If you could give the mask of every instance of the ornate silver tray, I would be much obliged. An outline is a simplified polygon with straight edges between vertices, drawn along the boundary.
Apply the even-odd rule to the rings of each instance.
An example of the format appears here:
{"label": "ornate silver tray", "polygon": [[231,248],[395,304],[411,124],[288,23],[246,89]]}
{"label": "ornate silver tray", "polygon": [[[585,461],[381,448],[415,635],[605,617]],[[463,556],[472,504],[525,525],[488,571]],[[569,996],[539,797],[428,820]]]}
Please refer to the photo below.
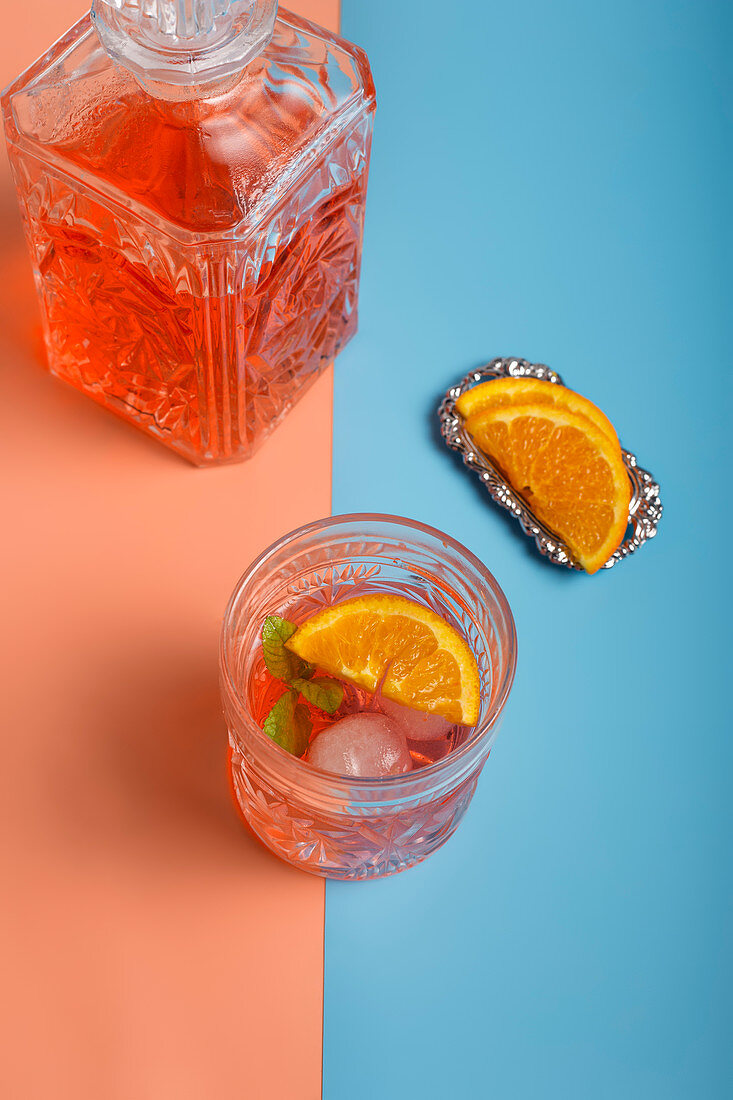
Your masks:
{"label": "ornate silver tray", "polygon": [[[476,449],[455,406],[456,399],[474,385],[492,378],[529,376],[557,384],[564,384],[559,374],[542,364],[533,364],[517,358],[496,358],[485,366],[471,372],[448,391],[439,408],[439,416],[443,438],[449,447],[461,453],[465,465],[476,473],[494,501],[509,511],[516,517],[526,534],[534,539],[538,548],[551,562],[582,571],[567,547],[535,517],[525,501],[504,480],[502,475],[487,456]],[[629,509],[629,527],[622,543],[602,568],[608,569],[634,552],[647,541],[655,536],[663,511],[659,493],[659,486],[648,471],[639,466],[634,454],[622,448],[622,455],[632,487]]]}

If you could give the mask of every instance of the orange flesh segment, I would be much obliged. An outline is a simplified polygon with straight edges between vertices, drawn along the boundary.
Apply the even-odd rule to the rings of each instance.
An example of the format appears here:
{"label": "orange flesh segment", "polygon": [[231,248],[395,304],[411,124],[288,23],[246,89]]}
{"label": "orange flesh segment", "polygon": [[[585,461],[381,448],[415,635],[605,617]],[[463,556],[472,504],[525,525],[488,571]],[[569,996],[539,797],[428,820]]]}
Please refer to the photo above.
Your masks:
{"label": "orange flesh segment", "polygon": [[471,434],[478,447],[490,457],[518,493],[522,495],[537,518],[562,540],[587,572],[594,573],[605,563],[623,539],[627,525],[631,488],[619,447],[584,416],[554,406],[528,405],[490,407],[471,418]]}
{"label": "orange flesh segment", "polygon": [[536,405],[547,404],[584,416],[618,445],[618,438],[611,422],[599,408],[586,398],[561,385],[534,378],[500,378],[487,381],[469,389],[456,400],[456,409],[467,422],[466,426],[469,432],[473,434],[471,419],[486,409],[495,407],[531,404]]}
{"label": "orange flesh segment", "polygon": [[439,714],[457,724],[476,725],[479,711],[479,673],[473,653],[458,632],[433,611],[414,601],[398,596],[372,594],[332,605],[308,619],[286,644],[296,654],[334,676],[354,683],[373,693],[383,678],[382,693],[388,698],[418,710]]}

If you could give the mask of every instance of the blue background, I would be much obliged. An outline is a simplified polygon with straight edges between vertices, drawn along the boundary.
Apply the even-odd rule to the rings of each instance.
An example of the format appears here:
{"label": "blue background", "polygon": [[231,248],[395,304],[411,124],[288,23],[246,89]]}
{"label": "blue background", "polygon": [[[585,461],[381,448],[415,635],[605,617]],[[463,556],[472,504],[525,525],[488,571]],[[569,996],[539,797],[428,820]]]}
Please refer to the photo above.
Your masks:
{"label": "blue background", "polygon": [[[378,94],[358,337],[336,363],[333,512],[390,511],[434,524],[456,536],[488,564],[507,593],[517,621],[520,665],[503,728],[464,823],[446,847],[418,868],[383,882],[327,885],[324,1065],[324,1100],[403,1097],[582,1098],[722,1097],[730,1094],[730,730],[723,727],[729,660],[725,443],[731,370],[723,316],[731,298],[722,241],[731,195],[726,51],[731,41],[722,3],[633,0],[618,3],[342,0],[342,32],[370,53]],[[665,513],[659,537],[622,566],[590,578],[547,565],[437,439],[434,411],[440,394],[467,371],[498,354],[547,362],[610,415],[623,441],[660,480]]]}

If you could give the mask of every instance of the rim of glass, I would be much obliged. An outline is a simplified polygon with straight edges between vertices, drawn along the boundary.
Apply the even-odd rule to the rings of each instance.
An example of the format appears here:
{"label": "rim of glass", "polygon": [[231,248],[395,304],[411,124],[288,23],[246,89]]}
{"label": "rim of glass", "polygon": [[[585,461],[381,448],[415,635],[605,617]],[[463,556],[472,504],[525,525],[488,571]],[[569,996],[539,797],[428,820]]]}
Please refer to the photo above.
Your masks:
{"label": "rim of glass", "polygon": [[[440,529],[402,516],[383,513],[345,513],[309,522],[283,535],[258,555],[239,578],[229,599],[223,617],[219,646],[220,671],[236,710],[243,722],[262,742],[264,747],[274,749],[285,767],[296,765],[314,779],[324,780],[334,784],[347,784],[373,790],[387,787],[408,788],[418,782],[438,777],[471,756],[489,736],[507,700],[515,676],[517,655],[517,640],[515,622],[506,596],[491,572],[467,547]],[[229,642],[234,609],[243,588],[275,554],[292,542],[305,535],[359,522],[395,524],[432,536],[449,545],[472,564],[491,591],[507,627],[507,662],[493,702],[486,717],[464,744],[433,764],[399,775],[372,777],[349,776],[325,771],[288,752],[265,735],[252,717],[233,676],[229,658]]]}

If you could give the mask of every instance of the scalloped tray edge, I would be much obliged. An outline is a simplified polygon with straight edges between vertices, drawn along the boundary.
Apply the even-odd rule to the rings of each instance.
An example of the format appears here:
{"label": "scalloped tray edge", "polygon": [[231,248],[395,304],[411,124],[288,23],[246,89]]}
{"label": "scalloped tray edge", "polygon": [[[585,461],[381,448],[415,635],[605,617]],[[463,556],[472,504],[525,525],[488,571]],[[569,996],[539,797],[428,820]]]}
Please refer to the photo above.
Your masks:
{"label": "scalloped tray edge", "polygon": [[[470,372],[460,382],[449,389],[438,409],[442,435],[448,447],[460,453],[466,466],[474,471],[494,501],[515,516],[525,533],[534,540],[540,552],[555,564],[583,571],[567,547],[537,519],[522,497],[514,491],[488,457],[475,447],[454,404],[458,397],[478,383],[499,377],[532,377],[563,385],[560,375],[543,364],[534,364],[518,358],[496,358],[484,366]],[[622,448],[622,456],[632,487],[629,514],[630,531],[602,568],[609,569],[633,553],[656,535],[663,511],[659,487],[650,473],[639,465],[634,454]]]}

